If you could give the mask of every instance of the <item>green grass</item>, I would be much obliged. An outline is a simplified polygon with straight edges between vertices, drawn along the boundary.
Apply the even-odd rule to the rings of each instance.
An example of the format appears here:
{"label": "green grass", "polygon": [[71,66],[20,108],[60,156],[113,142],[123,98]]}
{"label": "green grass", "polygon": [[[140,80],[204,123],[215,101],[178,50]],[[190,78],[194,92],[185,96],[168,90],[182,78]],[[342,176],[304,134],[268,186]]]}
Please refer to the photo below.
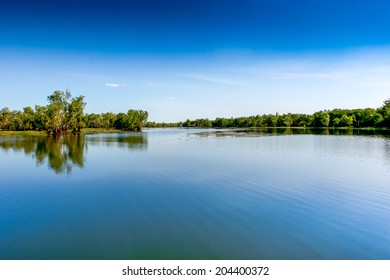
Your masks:
{"label": "green grass", "polygon": [[[44,136],[48,135],[45,132],[41,131],[36,131],[32,130],[26,131],[16,131],[0,130],[0,136]],[[122,130],[114,129],[94,128],[86,128],[82,129],[82,134],[86,134],[103,133],[114,133],[123,132]]]}
{"label": "green grass", "polygon": [[0,130],[0,136],[45,136],[46,134],[45,132],[35,131],[12,131]]}
{"label": "green grass", "polygon": [[96,128],[85,128],[80,131],[84,134],[88,134],[101,133],[114,133],[123,132],[123,130],[115,129]]}

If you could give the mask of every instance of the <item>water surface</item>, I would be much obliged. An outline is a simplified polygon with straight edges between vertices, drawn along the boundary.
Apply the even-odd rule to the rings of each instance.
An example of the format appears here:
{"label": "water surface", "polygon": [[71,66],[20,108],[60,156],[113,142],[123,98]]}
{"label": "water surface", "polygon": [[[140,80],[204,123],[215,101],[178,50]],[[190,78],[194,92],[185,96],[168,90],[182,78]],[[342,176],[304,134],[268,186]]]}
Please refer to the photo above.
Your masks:
{"label": "water surface", "polygon": [[384,133],[350,130],[278,130],[272,129],[245,131],[173,129],[150,129],[140,133],[100,134],[81,136],[67,136],[57,139],[50,137],[0,137],[0,259],[390,259],[390,138]]}

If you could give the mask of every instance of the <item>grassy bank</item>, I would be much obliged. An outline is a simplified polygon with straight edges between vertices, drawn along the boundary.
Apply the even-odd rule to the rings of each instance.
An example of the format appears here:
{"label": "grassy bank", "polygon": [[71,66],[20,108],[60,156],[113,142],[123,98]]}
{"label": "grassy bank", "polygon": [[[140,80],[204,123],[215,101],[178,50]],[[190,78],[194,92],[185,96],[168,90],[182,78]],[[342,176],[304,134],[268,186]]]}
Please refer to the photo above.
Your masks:
{"label": "grassy bank", "polygon": [[[34,130],[26,131],[14,131],[0,130],[0,136],[46,136],[48,135],[44,132],[40,131],[32,131]],[[106,133],[116,133],[123,132],[123,130],[113,129],[93,128],[85,128],[80,132],[83,134],[87,134]]]}
{"label": "grassy bank", "polygon": [[[347,130],[357,130],[378,132],[383,131],[389,131],[389,128],[380,128],[366,127],[362,128],[344,127],[319,127],[321,128],[315,127],[254,127],[244,128],[228,127],[224,129],[242,130],[273,129],[297,129],[304,130],[308,129],[317,130],[332,130],[336,131],[338,130],[342,131]],[[46,132],[38,131],[14,131],[0,130],[0,136],[47,136]],[[116,129],[94,128],[85,128],[80,132],[83,134],[88,134],[109,133],[123,133],[127,131]],[[201,127],[193,127],[196,128],[203,128]],[[68,133],[69,136],[73,133]]]}
{"label": "grassy bank", "polygon": [[46,133],[38,131],[14,131],[0,130],[0,136],[45,136],[46,134]]}
{"label": "grassy bank", "polygon": [[122,133],[125,131],[118,129],[114,129],[96,128],[85,128],[80,131],[84,134],[88,134],[105,133]]}

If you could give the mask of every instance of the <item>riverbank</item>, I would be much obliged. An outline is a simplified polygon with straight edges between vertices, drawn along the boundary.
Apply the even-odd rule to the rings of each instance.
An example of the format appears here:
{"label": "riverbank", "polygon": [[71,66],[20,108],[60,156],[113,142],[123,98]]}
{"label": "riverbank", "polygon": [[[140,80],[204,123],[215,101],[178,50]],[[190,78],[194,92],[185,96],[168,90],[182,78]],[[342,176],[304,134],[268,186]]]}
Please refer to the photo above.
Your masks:
{"label": "riverbank", "polygon": [[[46,132],[40,131],[35,131],[31,130],[27,131],[16,131],[0,130],[0,136],[47,136]],[[85,128],[80,132],[83,134],[88,134],[107,133],[119,133],[124,132],[123,130],[115,129],[92,128]],[[68,134],[72,134],[70,131]]]}
{"label": "riverbank", "polygon": [[0,136],[43,136],[47,135],[46,133],[38,131],[14,131],[0,130]]}
{"label": "riverbank", "polygon": [[[278,131],[279,134],[281,130],[286,132],[293,131],[291,130],[304,132],[307,131],[335,131],[327,134],[338,134],[337,131],[343,134],[348,134],[345,132],[350,131],[375,132],[388,134],[390,131],[390,129],[386,128],[382,128],[366,127],[362,128],[344,127],[319,127],[321,128],[315,127],[253,127],[245,128],[230,127],[222,129],[216,128],[208,128],[216,131],[215,132],[219,135],[234,133],[236,136],[238,131],[239,132],[244,135],[252,134],[257,131]],[[0,130],[0,136],[47,136],[46,132],[40,131],[35,131],[31,130],[27,131],[14,131]],[[112,133],[120,133],[129,132],[118,129],[92,128],[85,128],[81,130],[81,134],[89,134]],[[198,128],[193,129],[208,129],[206,128],[196,127]],[[70,132],[64,135],[72,135],[72,133]],[[209,135],[211,132],[206,132],[205,134]],[[294,134],[300,134],[298,133],[291,133]],[[149,128],[154,128],[152,127],[146,127]]]}

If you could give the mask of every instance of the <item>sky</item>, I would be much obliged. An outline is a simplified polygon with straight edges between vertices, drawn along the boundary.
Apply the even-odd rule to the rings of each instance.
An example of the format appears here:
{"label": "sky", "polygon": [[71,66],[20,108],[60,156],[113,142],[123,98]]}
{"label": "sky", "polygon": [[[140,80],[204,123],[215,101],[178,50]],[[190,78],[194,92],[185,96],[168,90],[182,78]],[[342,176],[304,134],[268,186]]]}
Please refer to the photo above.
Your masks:
{"label": "sky", "polygon": [[24,107],[47,104],[46,97],[54,91],[70,89],[74,96],[84,95],[87,103],[86,112],[125,112],[129,109],[148,110],[150,121],[173,122],[199,118],[233,117],[275,113],[312,113],[320,110],[338,108],[378,108],[390,95],[390,0],[327,0],[292,0],[180,0],[42,1],[0,1],[0,108],[6,107],[19,110]]}

